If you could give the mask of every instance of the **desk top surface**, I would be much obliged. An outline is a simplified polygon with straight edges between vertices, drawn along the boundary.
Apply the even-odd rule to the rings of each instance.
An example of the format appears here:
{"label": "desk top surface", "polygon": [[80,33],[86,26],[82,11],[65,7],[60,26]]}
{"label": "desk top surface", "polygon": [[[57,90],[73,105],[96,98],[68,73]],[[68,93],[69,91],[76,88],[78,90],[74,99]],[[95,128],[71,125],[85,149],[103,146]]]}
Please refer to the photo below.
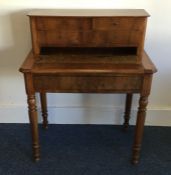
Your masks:
{"label": "desk top surface", "polygon": [[79,16],[95,16],[100,17],[105,16],[103,17],[111,16],[126,17],[124,16],[131,17],[147,17],[150,15],[143,9],[37,9],[30,11],[28,14],[28,16],[76,16],[74,17]]}
{"label": "desk top surface", "polygon": [[[152,73],[156,72],[156,69],[154,65],[151,61],[147,54],[144,51],[142,62],[142,64],[137,65],[133,64],[131,60],[135,59],[135,56],[131,55],[116,55],[112,56],[111,54],[104,54],[106,55],[93,53],[91,54],[78,54],[80,53],[74,54],[69,53],[64,54],[58,53],[59,54],[46,55],[42,55],[34,56],[32,52],[31,51],[20,69],[20,71],[24,73],[27,72],[42,74],[72,74],[70,73],[79,74],[114,74],[132,74],[130,73],[137,74]],[[126,64],[124,62],[125,60],[129,60],[131,61]]]}

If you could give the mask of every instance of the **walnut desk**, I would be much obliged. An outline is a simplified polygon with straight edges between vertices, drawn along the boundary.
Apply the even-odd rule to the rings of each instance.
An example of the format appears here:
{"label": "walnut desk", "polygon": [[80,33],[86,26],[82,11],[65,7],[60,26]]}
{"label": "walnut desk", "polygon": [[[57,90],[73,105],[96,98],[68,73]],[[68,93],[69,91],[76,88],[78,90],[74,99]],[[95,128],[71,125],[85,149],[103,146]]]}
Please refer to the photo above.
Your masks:
{"label": "walnut desk", "polygon": [[20,69],[24,75],[25,85],[28,101],[29,116],[32,134],[33,150],[33,156],[36,161],[40,159],[39,140],[35,93],[40,93],[43,121],[43,126],[47,129],[47,111],[46,92],[54,93],[58,92],[73,93],[123,93],[127,94],[125,103],[124,128],[128,129],[130,114],[132,97],[133,93],[140,93],[139,103],[133,148],[132,163],[137,164],[139,160],[140,151],[143,133],[148,97],[150,93],[153,73],[157,70],[144,50],[144,41],[147,17],[150,15],[143,10],[89,10],[88,12],[85,10],[36,10],[29,13],[32,37],[32,49]]}

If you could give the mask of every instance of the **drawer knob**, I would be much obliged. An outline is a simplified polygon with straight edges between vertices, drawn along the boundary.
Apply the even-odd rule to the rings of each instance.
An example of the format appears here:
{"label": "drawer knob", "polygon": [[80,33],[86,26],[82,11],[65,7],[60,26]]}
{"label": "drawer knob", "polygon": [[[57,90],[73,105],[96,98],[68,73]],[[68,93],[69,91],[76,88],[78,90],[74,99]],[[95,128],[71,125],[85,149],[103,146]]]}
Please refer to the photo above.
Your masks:
{"label": "drawer knob", "polygon": [[115,22],[113,22],[113,23],[111,24],[115,26],[119,24]]}

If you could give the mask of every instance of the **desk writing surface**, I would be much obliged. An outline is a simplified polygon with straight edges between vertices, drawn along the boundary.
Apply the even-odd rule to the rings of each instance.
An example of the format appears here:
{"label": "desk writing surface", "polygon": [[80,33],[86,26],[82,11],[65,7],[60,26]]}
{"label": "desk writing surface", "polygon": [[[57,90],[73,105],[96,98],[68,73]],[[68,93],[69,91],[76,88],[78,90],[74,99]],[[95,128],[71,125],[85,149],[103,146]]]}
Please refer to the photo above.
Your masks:
{"label": "desk writing surface", "polygon": [[114,74],[142,74],[146,72],[148,73],[152,73],[156,72],[156,69],[154,65],[150,60],[147,54],[144,52],[142,61],[143,60],[142,64],[138,65],[132,64],[118,64],[116,60],[121,58],[126,57],[130,59],[131,55],[124,56],[122,55],[112,56],[110,55],[104,59],[105,55],[95,55],[98,56],[93,58],[94,55],[82,55],[81,59],[79,54],[73,55],[73,57],[68,55],[67,52],[65,55],[55,54],[37,55],[37,56],[30,52],[27,58],[20,69],[21,72],[43,73],[66,73],[64,74],[71,73],[78,73],[76,74],[85,73],[95,73],[93,74],[99,73]]}
{"label": "desk writing surface", "polygon": [[50,72],[54,71],[57,72],[61,71],[66,72],[70,70],[70,71],[87,72],[104,72],[109,73],[111,72],[122,64],[126,66],[134,63],[137,58],[137,56],[131,53],[130,50],[126,50],[126,54],[123,54],[123,50],[118,50],[111,48],[59,48],[55,48],[54,50],[46,51],[42,52],[43,54],[37,56],[36,59],[33,69],[34,72],[47,71],[49,70]]}

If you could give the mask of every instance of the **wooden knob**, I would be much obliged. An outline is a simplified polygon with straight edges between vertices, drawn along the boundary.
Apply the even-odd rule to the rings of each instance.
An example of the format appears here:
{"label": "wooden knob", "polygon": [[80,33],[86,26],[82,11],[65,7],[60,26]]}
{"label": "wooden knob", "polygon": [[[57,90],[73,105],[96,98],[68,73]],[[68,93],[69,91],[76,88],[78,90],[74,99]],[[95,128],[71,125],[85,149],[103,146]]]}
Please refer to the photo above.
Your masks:
{"label": "wooden knob", "polygon": [[113,23],[111,24],[115,26],[119,24],[115,22],[113,22]]}

